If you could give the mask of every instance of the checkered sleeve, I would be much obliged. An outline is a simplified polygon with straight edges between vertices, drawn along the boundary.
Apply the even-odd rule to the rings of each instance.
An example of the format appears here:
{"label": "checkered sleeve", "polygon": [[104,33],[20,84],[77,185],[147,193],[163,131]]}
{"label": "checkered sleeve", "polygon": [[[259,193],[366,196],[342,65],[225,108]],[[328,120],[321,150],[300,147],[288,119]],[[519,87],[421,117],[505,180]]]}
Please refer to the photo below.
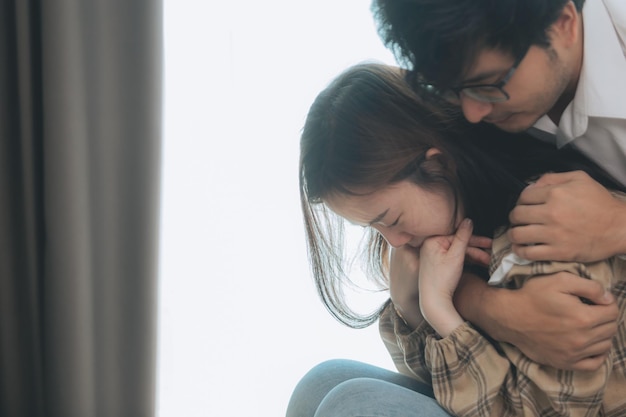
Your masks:
{"label": "checkered sleeve", "polygon": [[[457,416],[500,417],[535,417],[540,416],[561,417],[617,417],[626,415],[626,297],[626,258],[615,257],[606,261],[592,263],[534,262],[515,264],[504,271],[499,285],[510,288],[519,288],[529,279],[561,271],[565,271],[597,281],[613,292],[619,307],[618,332],[613,341],[613,348],[600,368],[594,371],[566,371],[544,366],[532,361],[513,345],[494,342],[468,323],[461,325],[446,338],[441,339],[423,318],[415,329],[409,328],[390,302],[380,315],[379,328],[382,339],[399,371],[432,386],[437,401],[450,413]],[[510,252],[510,246],[504,234],[494,239],[492,271],[497,269]]]}
{"label": "checkered sleeve", "polygon": [[606,382],[610,373],[610,360],[597,372],[579,372],[563,371],[541,366],[531,361],[510,345],[493,343],[468,323],[461,325],[447,337],[442,339],[424,321],[412,331],[397,314],[390,303],[381,316],[380,329],[382,338],[398,370],[402,373],[408,375],[432,386],[435,397],[441,406],[455,416],[490,417],[552,416],[587,417],[603,416],[602,403]]}
{"label": "checkered sleeve", "polygon": [[432,386],[437,401],[450,413],[460,416],[514,416],[502,411],[506,406],[502,392],[502,385],[506,386],[511,377],[511,367],[507,359],[484,337],[468,323],[461,325],[445,339],[441,339],[425,320],[421,321],[417,328],[413,330],[408,327],[390,304],[382,313],[379,324],[382,338],[398,370],[402,373],[413,377]]}

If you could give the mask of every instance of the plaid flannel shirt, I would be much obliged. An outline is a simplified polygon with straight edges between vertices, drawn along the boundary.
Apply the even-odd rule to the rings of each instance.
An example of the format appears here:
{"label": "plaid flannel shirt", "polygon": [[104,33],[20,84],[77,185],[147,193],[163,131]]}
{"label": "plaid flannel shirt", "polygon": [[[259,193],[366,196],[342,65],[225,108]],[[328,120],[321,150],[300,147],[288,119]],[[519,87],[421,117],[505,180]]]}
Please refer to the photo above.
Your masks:
{"label": "plaid flannel shirt", "polygon": [[[397,314],[391,302],[382,313],[379,322],[381,336],[398,370],[432,386],[437,400],[447,411],[456,416],[488,417],[553,416],[573,417],[584,416],[626,416],[626,261],[616,257],[606,261],[593,263],[535,262],[525,265],[515,265],[505,277],[505,286],[518,289],[528,278],[561,271],[569,271],[587,278],[600,281],[611,289],[617,300],[620,312],[618,334],[614,337],[612,351],[599,370],[591,372],[559,370],[533,362],[512,345],[494,341],[467,322],[460,326],[446,338],[440,338],[424,319],[415,329],[410,329]],[[505,234],[494,240],[492,271],[511,249]]]}

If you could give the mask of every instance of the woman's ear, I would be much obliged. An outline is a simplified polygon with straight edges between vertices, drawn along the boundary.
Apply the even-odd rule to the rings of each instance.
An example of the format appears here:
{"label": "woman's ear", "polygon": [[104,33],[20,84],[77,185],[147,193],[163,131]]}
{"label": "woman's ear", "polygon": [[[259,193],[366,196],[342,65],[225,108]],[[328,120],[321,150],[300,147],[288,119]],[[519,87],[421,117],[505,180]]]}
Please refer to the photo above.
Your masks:
{"label": "woman's ear", "polygon": [[432,169],[436,170],[453,171],[455,166],[454,161],[449,158],[446,154],[439,149],[434,147],[432,147],[427,150],[425,154],[425,158],[424,162]]}
{"label": "woman's ear", "polygon": [[425,155],[427,160],[432,158],[433,156],[442,154],[440,153],[442,152],[438,149],[433,147],[429,149],[428,149]]}

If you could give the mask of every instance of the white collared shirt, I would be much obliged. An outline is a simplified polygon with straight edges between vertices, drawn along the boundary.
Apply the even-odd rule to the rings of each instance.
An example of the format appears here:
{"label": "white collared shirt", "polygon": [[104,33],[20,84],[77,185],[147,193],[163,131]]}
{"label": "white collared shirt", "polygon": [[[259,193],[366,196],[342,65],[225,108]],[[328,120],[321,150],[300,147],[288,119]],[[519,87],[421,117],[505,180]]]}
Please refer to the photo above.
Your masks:
{"label": "white collared shirt", "polygon": [[556,144],[560,148],[570,143],[605,169],[626,187],[626,0],[586,0],[583,9],[584,43],[584,57],[575,97],[565,110],[557,127],[547,115],[542,117],[528,133]]}

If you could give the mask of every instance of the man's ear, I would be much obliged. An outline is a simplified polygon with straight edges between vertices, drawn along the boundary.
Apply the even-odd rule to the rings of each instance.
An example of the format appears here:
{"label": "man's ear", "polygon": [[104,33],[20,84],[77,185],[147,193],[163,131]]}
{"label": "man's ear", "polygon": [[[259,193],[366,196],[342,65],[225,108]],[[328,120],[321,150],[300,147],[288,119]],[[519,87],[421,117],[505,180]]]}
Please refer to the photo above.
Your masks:
{"label": "man's ear", "polygon": [[574,2],[570,0],[564,6],[557,20],[551,25],[549,34],[551,43],[555,46],[555,42],[564,47],[568,48],[580,41],[581,41],[580,36],[582,36],[581,27],[581,16],[575,6]]}

